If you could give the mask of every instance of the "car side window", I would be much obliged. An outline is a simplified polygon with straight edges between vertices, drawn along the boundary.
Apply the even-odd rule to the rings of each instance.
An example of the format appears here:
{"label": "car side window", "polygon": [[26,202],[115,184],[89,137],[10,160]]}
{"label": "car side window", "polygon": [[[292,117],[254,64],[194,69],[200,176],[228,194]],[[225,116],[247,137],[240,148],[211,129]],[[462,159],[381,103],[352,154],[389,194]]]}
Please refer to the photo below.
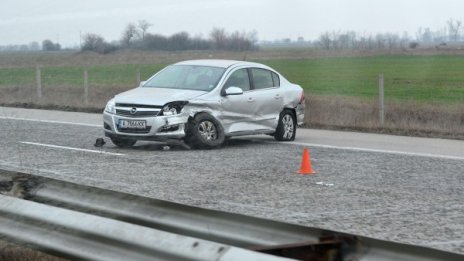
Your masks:
{"label": "car side window", "polygon": [[263,89],[267,88],[274,87],[274,83],[273,78],[271,71],[264,69],[256,68],[252,68],[251,71],[253,77],[254,87],[256,89]]}
{"label": "car side window", "polygon": [[232,86],[241,88],[244,92],[250,90],[250,82],[248,74],[248,71],[245,69],[239,69],[231,74],[224,86],[224,88],[227,88]]}
{"label": "car side window", "polygon": [[280,85],[280,79],[278,75],[276,73],[272,72],[271,71],[274,87],[279,87]]}

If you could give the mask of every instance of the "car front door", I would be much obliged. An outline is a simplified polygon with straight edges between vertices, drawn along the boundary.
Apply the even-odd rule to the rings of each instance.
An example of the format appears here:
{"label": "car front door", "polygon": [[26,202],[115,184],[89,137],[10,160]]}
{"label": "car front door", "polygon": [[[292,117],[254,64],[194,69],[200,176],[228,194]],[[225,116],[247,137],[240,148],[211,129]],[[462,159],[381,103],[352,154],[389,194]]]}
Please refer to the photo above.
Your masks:
{"label": "car front door", "polygon": [[[256,110],[257,103],[251,88],[250,77],[247,68],[242,68],[231,72],[222,88],[221,108],[222,108],[221,118],[225,132],[231,134],[249,131],[257,128],[254,125],[255,119],[254,115]],[[225,90],[230,87],[239,87],[244,93],[236,95],[226,95]]]}

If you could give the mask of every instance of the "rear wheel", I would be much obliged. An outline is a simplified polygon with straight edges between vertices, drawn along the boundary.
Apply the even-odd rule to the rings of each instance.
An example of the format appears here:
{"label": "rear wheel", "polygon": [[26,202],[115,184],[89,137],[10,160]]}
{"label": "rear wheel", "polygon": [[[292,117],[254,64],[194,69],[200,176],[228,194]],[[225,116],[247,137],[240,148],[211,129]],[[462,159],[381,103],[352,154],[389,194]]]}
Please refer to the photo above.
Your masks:
{"label": "rear wheel", "polygon": [[275,132],[274,137],[277,141],[292,141],[295,139],[296,131],[296,124],[295,117],[293,112],[289,110],[285,110],[280,113],[278,125]]}
{"label": "rear wheel", "polygon": [[112,143],[118,147],[126,148],[128,147],[132,147],[138,141],[130,139],[126,139],[111,137],[111,139]]}
{"label": "rear wheel", "polygon": [[220,123],[212,116],[206,113],[198,113],[189,123],[187,128],[186,139],[185,139],[187,144],[194,148],[202,148],[209,149],[214,148],[220,146],[224,142],[225,138],[224,131]]}

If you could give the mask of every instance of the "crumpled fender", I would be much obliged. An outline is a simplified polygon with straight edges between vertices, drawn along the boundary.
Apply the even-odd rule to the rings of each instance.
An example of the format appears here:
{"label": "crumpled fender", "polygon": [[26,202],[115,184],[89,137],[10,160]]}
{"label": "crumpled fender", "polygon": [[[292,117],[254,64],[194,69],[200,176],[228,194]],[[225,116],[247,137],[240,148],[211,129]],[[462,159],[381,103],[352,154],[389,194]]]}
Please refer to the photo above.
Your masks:
{"label": "crumpled fender", "polygon": [[196,101],[192,101],[185,105],[182,111],[183,113],[189,117],[193,118],[196,114],[201,113],[207,113],[218,119],[221,113],[221,103],[218,101],[213,101],[215,102],[209,101],[198,100]]}

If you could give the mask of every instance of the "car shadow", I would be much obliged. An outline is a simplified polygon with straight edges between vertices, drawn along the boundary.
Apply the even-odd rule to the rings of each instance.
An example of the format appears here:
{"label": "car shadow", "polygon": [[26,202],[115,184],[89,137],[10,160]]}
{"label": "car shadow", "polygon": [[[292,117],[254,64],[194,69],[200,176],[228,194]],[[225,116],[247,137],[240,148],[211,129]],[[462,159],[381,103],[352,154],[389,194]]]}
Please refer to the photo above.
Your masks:
{"label": "car shadow", "polygon": [[[143,141],[139,141],[135,146],[127,148],[121,148],[113,147],[119,150],[146,151],[178,151],[199,150],[197,149],[190,149],[186,146],[180,142],[161,142]],[[211,150],[234,148],[244,148],[251,147],[257,144],[268,144],[271,139],[267,140],[267,139],[240,138],[232,138],[224,141],[224,144],[219,147]],[[209,150],[207,149],[199,149],[202,150]]]}

